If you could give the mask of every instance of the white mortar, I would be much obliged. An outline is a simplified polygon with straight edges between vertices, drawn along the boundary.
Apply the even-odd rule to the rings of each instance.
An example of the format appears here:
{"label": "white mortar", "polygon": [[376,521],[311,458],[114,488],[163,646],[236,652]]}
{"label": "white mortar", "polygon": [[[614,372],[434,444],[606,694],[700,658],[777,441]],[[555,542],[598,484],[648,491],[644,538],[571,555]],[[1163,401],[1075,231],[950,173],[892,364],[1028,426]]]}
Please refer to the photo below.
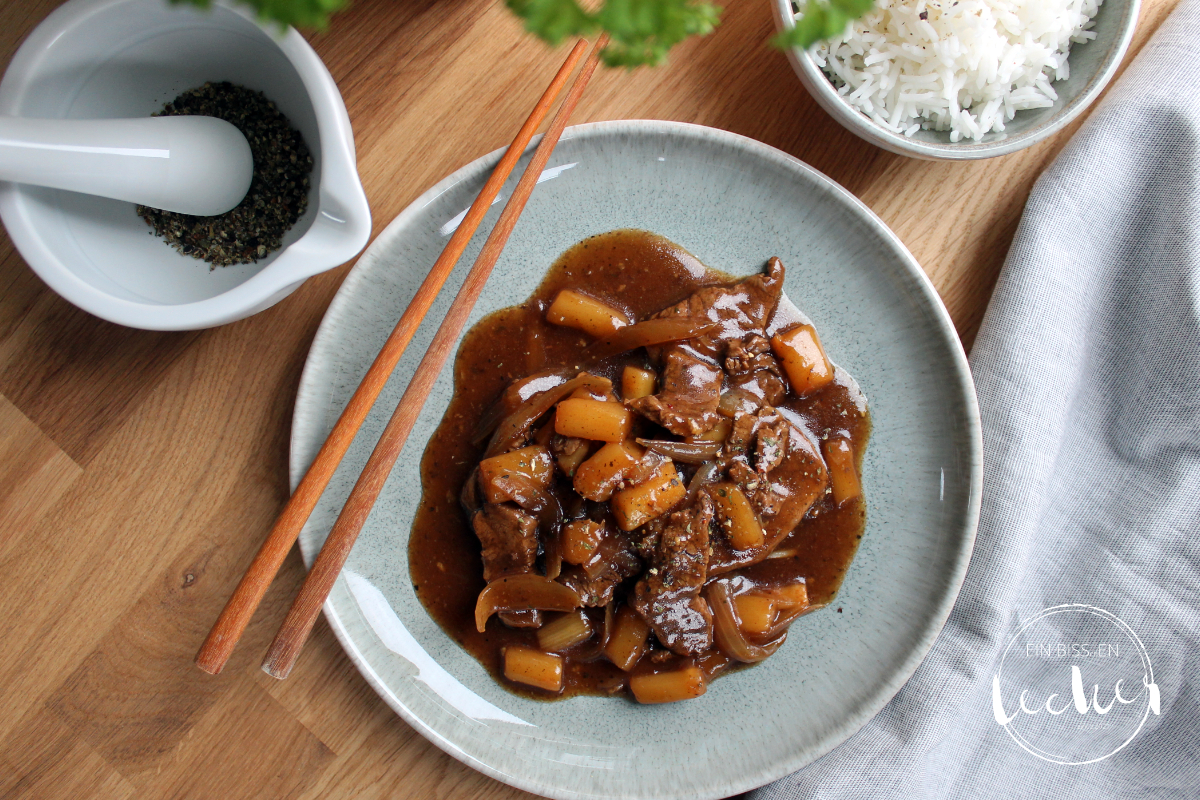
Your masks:
{"label": "white mortar", "polygon": [[370,211],[357,174],[352,131],[346,109],[330,73],[295,29],[276,30],[257,24],[249,15],[221,5],[202,11],[157,0],[71,0],[49,16],[22,44],[0,84],[0,114],[48,118],[110,118],[148,116],[183,91],[210,81],[228,81],[264,92],[301,133],[315,160],[307,211],[284,238],[284,248],[257,263],[212,269],[206,262],[178,253],[153,234],[130,203],[63,191],[0,182],[0,217],[25,260],[52,288],[69,301],[104,319],[138,328],[173,330],[205,328],[243,318],[277,303],[309,277],[348,261],[366,244],[370,233]]}

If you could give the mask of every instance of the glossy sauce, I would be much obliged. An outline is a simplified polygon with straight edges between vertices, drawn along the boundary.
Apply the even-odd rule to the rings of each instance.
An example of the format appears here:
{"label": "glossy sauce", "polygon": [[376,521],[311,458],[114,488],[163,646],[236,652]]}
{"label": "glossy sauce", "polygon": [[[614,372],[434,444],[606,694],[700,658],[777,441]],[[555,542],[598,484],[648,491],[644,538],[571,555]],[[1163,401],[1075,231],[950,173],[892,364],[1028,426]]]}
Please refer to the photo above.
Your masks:
{"label": "glossy sauce", "polygon": [[[579,289],[643,320],[706,286],[730,283],[735,279],[706,267],[689,253],[663,238],[643,231],[624,230],[594,236],[574,246],[556,261],[525,305],[503,309],[486,317],[467,333],[456,357],[454,397],[423,455],[421,467],[423,493],[409,544],[410,571],[418,597],[442,628],[472,654],[508,689],[537,699],[556,699],[577,694],[603,694],[621,690],[628,676],[599,654],[598,636],[566,652],[565,690],[556,696],[506,680],[502,673],[502,648],[512,643],[537,647],[536,630],[507,628],[494,617],[481,635],[474,626],[474,604],[484,585],[479,543],[459,502],[460,491],[486,446],[471,443],[476,424],[512,380],[549,367],[578,364],[590,338],[579,331],[545,323],[545,309],[561,289]],[[810,600],[816,607],[832,602],[861,538],[865,521],[865,505],[862,496],[837,507],[827,493],[774,552],[795,555],[770,559],[736,571],[756,584],[775,585],[805,579]],[[865,400],[850,376],[839,368],[833,383],[802,401],[790,395],[780,407],[793,410],[816,436],[841,435],[850,438],[860,465],[871,427]],[[608,359],[588,371],[610,377],[618,387],[624,365],[649,366],[644,349]],[[637,670],[664,668],[686,661],[664,649],[644,657]],[[604,609],[587,609],[595,630],[600,630]]]}

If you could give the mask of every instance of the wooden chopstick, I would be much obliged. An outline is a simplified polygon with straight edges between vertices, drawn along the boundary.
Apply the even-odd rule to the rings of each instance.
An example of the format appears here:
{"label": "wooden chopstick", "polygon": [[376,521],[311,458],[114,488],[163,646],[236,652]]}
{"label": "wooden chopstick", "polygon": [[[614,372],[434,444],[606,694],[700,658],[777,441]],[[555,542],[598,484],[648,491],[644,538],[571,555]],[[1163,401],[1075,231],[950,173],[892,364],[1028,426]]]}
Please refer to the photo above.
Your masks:
{"label": "wooden chopstick", "polygon": [[510,145],[412,299],[327,438],[202,645],[194,660],[199,668],[213,675],[221,672],[274,577],[407,346],[506,180],[516,165],[586,50],[586,40],[577,42]]}
{"label": "wooden chopstick", "polygon": [[363,470],[264,659],[261,667],[272,677],[287,678],[352,547],[412,429],[429,394],[491,272],[593,72],[608,38],[602,34],[597,40],[463,284]]}

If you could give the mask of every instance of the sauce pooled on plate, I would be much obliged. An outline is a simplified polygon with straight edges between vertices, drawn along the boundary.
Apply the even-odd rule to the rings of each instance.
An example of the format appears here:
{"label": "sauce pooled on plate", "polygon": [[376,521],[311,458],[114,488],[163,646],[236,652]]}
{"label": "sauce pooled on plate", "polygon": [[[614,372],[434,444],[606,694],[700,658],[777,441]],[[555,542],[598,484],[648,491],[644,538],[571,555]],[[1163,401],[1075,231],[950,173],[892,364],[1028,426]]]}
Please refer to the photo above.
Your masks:
{"label": "sauce pooled on plate", "polygon": [[866,400],[849,374],[827,360],[815,330],[782,293],[784,266],[772,258],[761,273],[738,281],[708,268],[679,246],[645,231],[619,230],[585,239],[560,256],[526,304],[489,314],[466,334],[455,361],[455,394],[422,459],[422,497],[409,543],[410,569],[417,595],[435,620],[510,690],[547,700],[577,694],[632,694],[640,702],[666,702],[698,696],[721,673],[768,658],[783,644],[792,621],[832,602],[861,538],[866,514],[859,478],[870,429]]}

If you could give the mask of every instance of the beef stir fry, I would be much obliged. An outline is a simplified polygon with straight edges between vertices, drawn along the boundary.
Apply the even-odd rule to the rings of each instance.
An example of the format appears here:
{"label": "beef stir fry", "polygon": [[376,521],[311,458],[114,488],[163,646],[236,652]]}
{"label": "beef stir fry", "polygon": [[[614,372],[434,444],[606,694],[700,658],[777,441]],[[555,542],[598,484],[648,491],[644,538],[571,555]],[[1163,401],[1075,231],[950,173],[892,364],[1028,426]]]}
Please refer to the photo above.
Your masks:
{"label": "beef stir fry", "polygon": [[859,470],[869,431],[865,400],[852,379],[827,359],[816,331],[782,294],[784,265],[772,258],[761,274],[731,282],[662,238],[636,231],[620,231],[587,240],[564,255],[528,304],[487,317],[467,336],[456,363],[456,395],[423,461],[424,497],[411,540],[410,560],[418,594],[436,619],[510,687],[544,697],[629,690],[640,703],[666,702],[697,697],[718,673],[768,658],[785,642],[791,622],[832,600],[862,532],[864,517]]}

